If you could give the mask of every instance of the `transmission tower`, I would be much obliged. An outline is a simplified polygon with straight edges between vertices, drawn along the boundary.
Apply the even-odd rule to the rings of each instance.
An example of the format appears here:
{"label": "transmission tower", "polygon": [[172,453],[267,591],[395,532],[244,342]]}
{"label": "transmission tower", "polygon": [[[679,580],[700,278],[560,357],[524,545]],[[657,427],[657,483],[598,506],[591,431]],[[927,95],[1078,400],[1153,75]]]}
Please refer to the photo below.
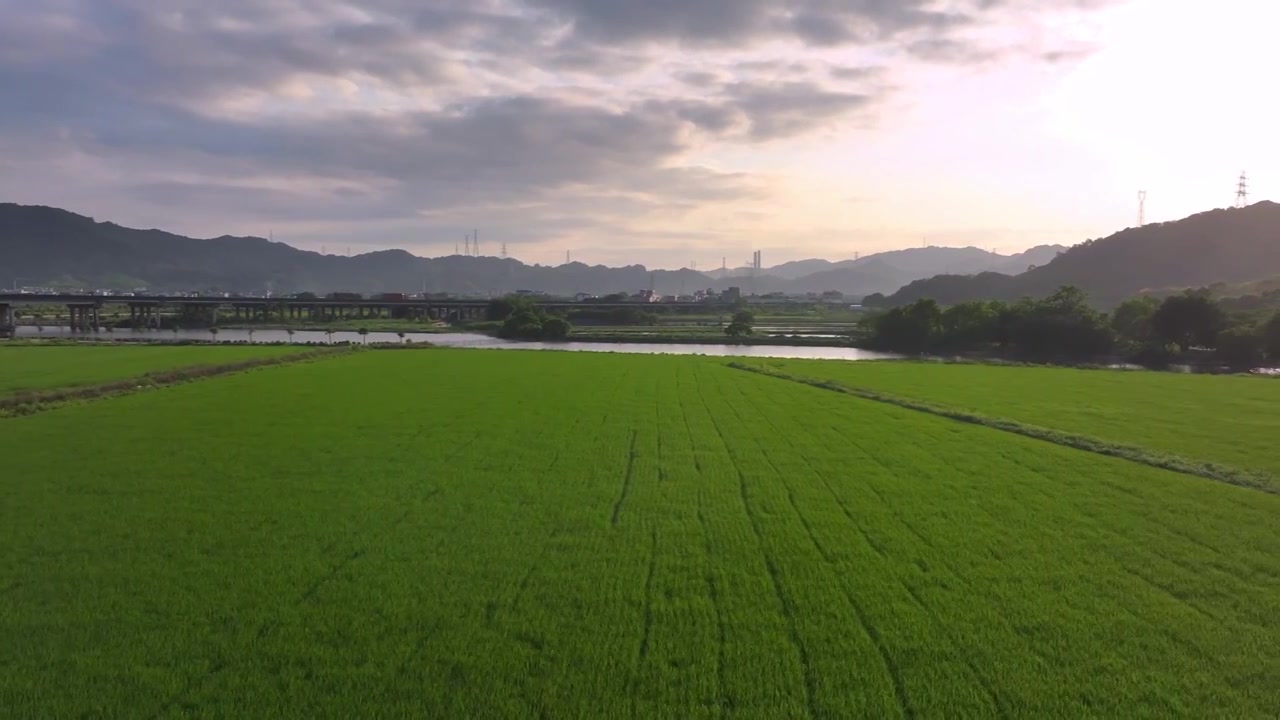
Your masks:
{"label": "transmission tower", "polygon": [[1147,192],[1144,190],[1138,192],[1138,218],[1137,227],[1143,227],[1145,224],[1145,204]]}
{"label": "transmission tower", "polygon": [[507,246],[505,242],[501,244],[501,248],[500,255],[502,259],[507,259],[508,255]]}
{"label": "transmission tower", "polygon": [[1239,178],[1237,187],[1235,208],[1245,208],[1248,202],[1248,187],[1247,174],[1243,171]]}

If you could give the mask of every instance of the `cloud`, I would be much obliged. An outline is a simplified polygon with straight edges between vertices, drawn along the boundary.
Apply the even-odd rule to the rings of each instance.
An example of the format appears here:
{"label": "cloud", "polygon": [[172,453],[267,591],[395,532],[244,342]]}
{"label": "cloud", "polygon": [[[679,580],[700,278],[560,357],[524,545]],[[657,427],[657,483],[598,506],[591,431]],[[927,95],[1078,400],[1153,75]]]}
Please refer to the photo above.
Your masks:
{"label": "cloud", "polygon": [[[357,5],[319,0],[48,0],[0,0],[0,154],[7,166],[0,193],[57,204],[87,197],[109,198],[127,212],[202,218],[217,235],[241,216],[299,225],[324,238],[350,222],[389,228],[450,228],[481,213],[508,223],[512,236],[543,239],[592,227],[647,234],[632,223],[655,217],[677,218],[694,206],[762,198],[764,182],[715,168],[702,159],[717,147],[783,142],[841,123],[875,118],[896,61],[966,63],[983,47],[968,34],[1010,7],[1026,7],[1033,0],[960,0],[944,4],[929,0],[365,0]],[[1048,63],[1069,59],[1052,47],[1037,55]]]}
{"label": "cloud", "polygon": [[[969,14],[935,10],[933,0],[699,0],[651,0],[642,3],[629,0],[529,0],[530,6],[544,8],[571,27],[572,37],[601,42],[677,42],[693,46],[721,47],[766,39],[794,39],[811,45],[827,46],[879,40],[912,30],[940,30],[970,23]],[[996,5],[989,0],[979,0],[978,7]]]}

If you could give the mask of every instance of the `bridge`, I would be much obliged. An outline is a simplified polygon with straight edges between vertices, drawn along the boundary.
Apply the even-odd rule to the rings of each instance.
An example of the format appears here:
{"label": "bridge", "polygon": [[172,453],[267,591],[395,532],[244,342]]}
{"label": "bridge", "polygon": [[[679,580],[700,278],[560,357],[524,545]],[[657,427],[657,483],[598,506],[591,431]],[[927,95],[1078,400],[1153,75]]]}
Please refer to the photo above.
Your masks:
{"label": "bridge", "polygon": [[[16,308],[23,306],[65,306],[70,327],[75,330],[96,330],[101,327],[103,309],[109,307],[128,308],[132,327],[160,327],[162,311],[169,310],[185,318],[213,326],[223,319],[238,322],[281,322],[304,320],[319,322],[341,319],[408,319],[462,321],[485,319],[490,299],[377,298],[335,298],[188,296],[167,296],[0,293],[0,336],[11,333],[16,324]],[[679,302],[655,304],[631,302],[578,302],[533,298],[534,305],[549,311],[631,308],[715,312],[730,308],[727,303]]]}

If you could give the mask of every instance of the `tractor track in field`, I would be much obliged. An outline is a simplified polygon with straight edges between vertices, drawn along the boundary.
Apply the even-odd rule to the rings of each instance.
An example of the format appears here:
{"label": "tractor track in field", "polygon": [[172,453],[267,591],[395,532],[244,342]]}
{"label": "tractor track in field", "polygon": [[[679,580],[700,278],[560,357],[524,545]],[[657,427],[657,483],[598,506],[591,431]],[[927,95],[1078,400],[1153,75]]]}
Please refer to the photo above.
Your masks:
{"label": "tractor track in field", "polygon": [[632,672],[629,684],[630,688],[630,697],[633,717],[640,717],[638,702],[637,684],[640,676],[641,670],[649,654],[654,619],[652,607],[653,591],[653,583],[656,572],[658,535],[656,525],[651,530],[651,544],[648,567],[644,585],[644,602],[642,612],[642,634],[638,644]]}
{"label": "tractor track in field", "polygon": [[[699,491],[697,515],[702,530],[704,550],[706,555],[706,567],[704,571],[704,578],[716,617],[717,659],[716,671],[718,695],[718,710],[721,718],[727,717],[733,701],[729,691],[726,654],[727,650],[727,631],[722,601],[714,570],[713,554],[714,546],[712,539],[711,525],[706,513],[705,491]],[[690,422],[687,403],[681,402],[680,406],[685,427],[693,447],[695,468],[701,478],[702,466],[697,456],[697,450]],[[686,396],[679,392],[681,375],[677,375],[677,392],[682,397]],[[703,402],[704,410],[707,405]]]}
{"label": "tractor track in field", "polygon": [[[883,560],[887,560],[887,554],[882,546],[875,542],[856,519],[823,472],[815,466],[806,454],[799,453],[807,467],[818,478],[852,525],[858,530],[868,544]],[[964,662],[987,696],[998,716],[1002,718],[1010,717],[1009,708],[1001,700],[990,678],[970,659],[966,657]],[[905,711],[909,710],[904,686],[892,663],[886,655],[887,650],[876,637],[864,619],[863,625],[880,652],[893,678],[898,699]],[[945,629],[947,625],[938,615],[936,609],[924,600],[916,589],[895,574],[900,585],[922,612],[926,613],[934,624]],[[769,414],[762,411],[759,405],[740,388],[740,395],[761,413],[775,433],[781,433],[780,429]],[[830,564],[833,560],[822,548],[814,536],[808,523],[803,517],[793,501],[792,505],[809,533],[810,538]],[[928,546],[933,547],[922,535],[905,523],[904,519],[894,511],[896,519]],[[885,507],[892,507],[872,485],[866,485]],[[861,616],[858,605],[846,588],[845,595]],[[874,462],[888,472],[888,467],[872,456]],[[950,632],[945,633],[954,646],[955,641]],[[953,568],[948,568],[956,577],[961,578]],[[756,440],[763,454],[765,448]],[[865,448],[858,446],[863,453],[867,454]],[[907,716],[914,716],[914,711],[910,711]]]}
{"label": "tractor track in field", "polygon": [[[1132,577],[1156,592],[1216,623],[1221,623],[1217,618],[1117,559],[1113,559],[1118,570]],[[867,484],[867,488],[880,500],[881,504],[890,509],[900,524],[925,545],[937,551],[937,546],[903,518],[894,505],[889,503],[873,485]],[[887,472],[893,472],[887,465],[855,440],[850,437],[849,441],[867,457]],[[945,555],[940,555],[942,564],[963,586],[974,587],[954,566],[945,559]],[[1023,636],[1029,651],[1043,663],[1050,663],[1037,649],[1035,640],[1026,636],[1015,627],[1011,626],[1014,631]],[[1163,634],[1176,644],[1194,650],[1196,654],[1205,657],[1204,651],[1189,645],[1187,641],[1177,638],[1165,630]],[[1041,471],[1013,458],[1007,458],[1032,474],[1047,480]],[[986,688],[991,688],[988,680],[972,661],[965,661]],[[1097,531],[1120,540],[1120,536],[1090,519],[1089,524]],[[1038,488],[1022,483],[1025,487],[1033,487],[1042,497],[1052,502],[1062,501]],[[1168,558],[1162,558],[1190,573],[1196,570]],[[1125,606],[1125,612],[1141,619],[1143,623],[1154,628],[1154,623],[1142,618]],[[917,593],[912,592],[913,599],[923,604]],[[995,521],[996,517],[988,511],[987,515]],[[995,695],[993,688],[989,693]],[[1114,483],[1107,483],[1110,488]],[[1084,517],[1091,517],[1087,512]],[[931,612],[932,608],[925,606]]]}
{"label": "tractor track in field", "polygon": [[[1197,605],[1179,596],[1176,592],[1153,580],[1119,559],[1112,556],[1115,566],[1124,573],[1135,578],[1142,584],[1209,619],[1220,625],[1221,620]],[[1083,518],[1094,531],[1119,543],[1124,543],[1124,537],[1094,519],[1093,515],[1080,506],[1072,504],[1077,518]],[[1153,552],[1153,558],[1157,558],[1177,567],[1190,575],[1195,576],[1203,573],[1203,568],[1190,566],[1183,561]],[[1157,529],[1216,553],[1217,550],[1171,527],[1162,526]],[[1049,483],[1049,478],[1039,470],[1015,459],[1010,460],[1028,472]],[[1062,499],[1043,493],[1047,500],[1061,504]],[[1239,578],[1233,573],[1221,569],[1217,570],[1233,578]]]}
{"label": "tractor track in field", "polygon": [[716,616],[717,644],[717,685],[720,698],[719,706],[721,718],[727,715],[729,702],[728,685],[726,677],[726,652],[727,636],[723,611],[711,560],[713,545],[711,538],[710,525],[705,514],[705,504],[700,492],[697,515],[703,531],[704,547],[707,558],[707,565],[703,575],[708,587],[709,596]]}
{"label": "tractor track in field", "polygon": [[653,583],[656,572],[658,535],[656,525],[651,530],[651,545],[649,561],[644,587],[645,597],[643,612],[643,629],[642,638],[637,651],[637,664],[641,663],[648,657],[653,624],[652,600],[653,596]]}
{"label": "tractor track in field", "polygon": [[[311,601],[323,586],[335,578],[355,561],[366,555],[373,542],[366,542],[333,565],[303,591],[289,607],[295,609]],[[179,704],[181,700],[211,681],[226,668],[226,662],[219,662],[202,674],[190,678],[184,687],[164,701],[159,709],[149,717],[157,718]],[[389,524],[376,534],[376,538],[384,538],[400,527],[416,509],[420,509],[421,504],[442,493],[442,488],[436,487],[418,498],[418,505],[411,504]],[[255,641],[261,641],[282,624],[278,617],[261,622],[254,634]],[[446,464],[463,453],[477,440],[473,437],[455,448],[441,463]],[[330,551],[340,543],[336,541],[327,546],[326,551]],[[425,432],[424,427],[413,438],[421,437]],[[412,438],[404,443],[412,443]]]}
{"label": "tractor track in field", "polygon": [[198,365],[151,371],[137,376],[90,385],[56,388],[34,391],[20,391],[0,396],[0,419],[20,417],[54,410],[74,403],[100,400],[145,392],[187,383],[271,367],[297,364],[350,355],[354,351],[345,348],[308,351],[236,361],[231,363]]}
{"label": "tractor track in field", "polygon": [[634,473],[635,462],[637,457],[637,445],[638,433],[635,429],[631,431],[627,465],[620,493],[613,506],[610,523],[612,527],[617,527],[621,510],[629,494]]}
{"label": "tractor track in field", "polygon": [[[698,455],[698,449],[695,440],[696,437],[693,432],[689,421],[687,404],[682,402],[679,405],[682,417],[685,427],[690,439],[692,457],[696,471],[701,475],[703,470],[701,461]],[[682,375],[677,372],[676,379],[677,394],[681,397],[685,394],[680,391],[681,384],[680,380]]]}
{"label": "tractor track in field", "polygon": [[808,716],[814,718],[823,716],[816,704],[816,689],[817,685],[808,651],[800,636],[794,603],[784,588],[779,568],[772,554],[768,551],[759,517],[751,508],[748,496],[746,476],[734,455],[722,428],[711,411],[699,386],[698,395],[724,448],[726,455],[735,469],[738,478],[739,492],[743,509],[749,520],[771,581],[776,600],[787,623],[789,639],[796,652],[800,666]]}
{"label": "tractor track in field", "polygon": [[[902,715],[909,720],[916,717],[916,712],[908,696],[902,672],[878,629],[871,621],[863,605],[844,583],[837,583],[864,632],[875,648],[883,664]],[[833,554],[819,541],[809,520],[799,508],[792,485],[787,481],[785,473],[774,463],[767,450],[757,437],[752,437],[762,456],[785,488],[789,504],[804,529],[810,542],[833,574],[840,577],[839,564]],[[745,428],[747,424],[736,405],[728,404]],[[816,471],[805,458],[811,471]],[[751,401],[742,393],[743,400]],[[777,429],[769,419],[770,427]],[[753,408],[760,409],[753,404]]]}
{"label": "tractor track in field", "polygon": [[795,383],[968,424],[976,425],[1065,447],[1271,494],[1280,494],[1280,481],[1265,472],[1241,469],[1150,450],[1144,447],[1124,444],[1000,417],[990,416],[959,408],[863,388],[849,387],[833,381],[793,376],[781,371],[731,361],[726,366],[734,369]]}

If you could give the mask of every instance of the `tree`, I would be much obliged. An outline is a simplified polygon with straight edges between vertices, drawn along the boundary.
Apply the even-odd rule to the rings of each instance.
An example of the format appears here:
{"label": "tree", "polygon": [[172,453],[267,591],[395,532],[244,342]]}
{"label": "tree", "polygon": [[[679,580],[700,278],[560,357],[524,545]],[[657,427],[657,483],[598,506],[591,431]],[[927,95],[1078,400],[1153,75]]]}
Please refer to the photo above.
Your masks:
{"label": "tree", "polygon": [[254,330],[251,326],[247,331],[249,342],[252,344],[254,340]]}
{"label": "tree", "polygon": [[402,345],[403,343],[404,345],[406,334],[406,333],[402,331],[399,331],[396,333]]}
{"label": "tree", "polygon": [[1261,362],[1263,354],[1263,341],[1259,333],[1252,327],[1236,326],[1219,333],[1217,340],[1217,356],[1234,368],[1247,369],[1254,368]]}
{"label": "tree", "polygon": [[571,331],[571,325],[567,320],[557,317],[550,317],[542,324],[542,336],[544,339],[557,341],[567,339]]}
{"label": "tree", "polygon": [[535,340],[541,339],[543,332],[543,324],[547,318],[534,306],[530,304],[513,313],[504,320],[498,332],[498,336],[509,339]]}
{"label": "tree", "polygon": [[217,341],[217,337],[219,333],[219,329],[215,326],[209,328],[209,332],[211,335],[212,341],[215,342]]}
{"label": "tree", "polygon": [[1152,339],[1153,330],[1152,325],[1152,319],[1156,311],[1160,306],[1160,302],[1151,296],[1144,295],[1127,299],[1115,308],[1111,314],[1110,323],[1113,330],[1124,339],[1137,343],[1145,343]]}
{"label": "tree", "polygon": [[362,337],[362,343],[367,344],[367,336],[369,332],[367,328],[362,327],[357,330],[357,333]]}
{"label": "tree", "polygon": [[1207,294],[1188,291],[1187,293],[1166,298],[1152,316],[1151,322],[1155,339],[1175,344],[1183,351],[1195,346],[1211,348],[1215,347],[1218,335],[1225,328],[1227,321],[1225,314],[1217,304]]}
{"label": "tree", "polygon": [[1075,286],[1062,286],[1057,292],[1042,300],[1025,299],[1013,305],[1003,319],[1003,341],[1014,346],[1020,355],[1035,358],[1054,358],[1083,359],[1098,356],[1109,351],[1113,345],[1114,337],[1105,317],[1090,306],[1086,294]]}
{"label": "tree", "polygon": [[486,319],[490,321],[505,321],[516,313],[525,312],[538,313],[537,306],[530,297],[515,295],[509,295],[501,298],[497,298],[490,301],[486,309]]}
{"label": "tree", "polygon": [[1277,312],[1271,319],[1264,324],[1261,332],[1262,346],[1268,360],[1274,363],[1280,362],[1280,312]]}
{"label": "tree", "polygon": [[324,331],[327,337],[329,343],[332,344],[333,342],[333,337],[334,331],[331,329],[327,329]]}
{"label": "tree", "polygon": [[752,335],[753,331],[754,316],[752,312],[746,309],[735,312],[730,323],[725,327],[724,331],[727,336],[735,339]]}
{"label": "tree", "polygon": [[999,308],[1001,304],[993,302],[976,301],[956,304],[943,310],[939,320],[941,335],[938,344],[943,347],[961,349],[995,343]]}
{"label": "tree", "polygon": [[924,353],[930,349],[941,326],[942,312],[934,300],[925,298],[902,307],[893,308],[871,319],[872,335],[872,343],[885,349],[908,353]]}
{"label": "tree", "polygon": [[286,331],[291,343],[292,343],[296,330],[289,328]]}

